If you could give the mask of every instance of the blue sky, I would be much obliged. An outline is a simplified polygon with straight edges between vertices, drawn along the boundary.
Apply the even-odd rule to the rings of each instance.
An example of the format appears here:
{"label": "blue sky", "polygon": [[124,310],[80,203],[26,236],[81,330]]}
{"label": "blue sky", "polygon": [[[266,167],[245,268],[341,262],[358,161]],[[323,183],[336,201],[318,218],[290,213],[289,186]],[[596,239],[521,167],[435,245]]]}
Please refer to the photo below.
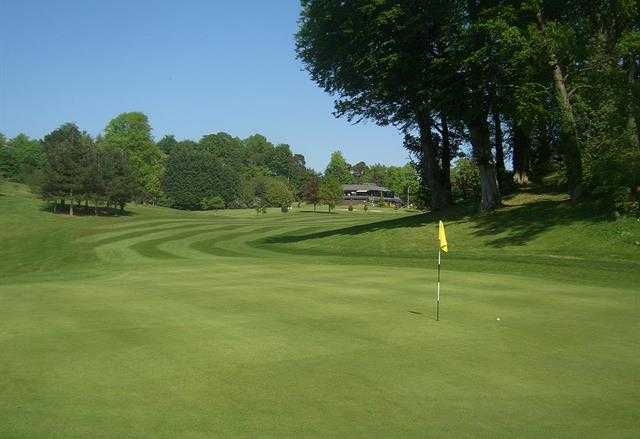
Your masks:
{"label": "blue sky", "polygon": [[299,0],[174,1],[166,0],[0,0],[0,131],[10,137],[21,131],[38,138],[65,122],[72,121],[95,136],[101,131],[109,119],[123,111],[142,111],[150,117],[156,139],[170,132],[180,138],[198,138],[207,133],[225,131],[243,138],[258,131],[276,143],[287,143],[307,158],[308,165],[320,170],[326,165],[331,151],[341,149],[350,162],[360,161],[403,164],[409,156],[402,146],[402,138],[394,128],[382,128],[370,123],[353,126],[345,120],[336,120],[332,115],[332,99],[312,83],[295,58],[293,36],[296,30]]}

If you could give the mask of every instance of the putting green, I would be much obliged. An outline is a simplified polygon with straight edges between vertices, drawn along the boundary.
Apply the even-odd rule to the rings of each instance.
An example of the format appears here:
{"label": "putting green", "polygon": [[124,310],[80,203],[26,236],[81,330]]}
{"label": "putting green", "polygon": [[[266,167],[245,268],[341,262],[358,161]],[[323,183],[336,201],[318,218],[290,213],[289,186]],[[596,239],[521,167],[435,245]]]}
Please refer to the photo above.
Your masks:
{"label": "putting green", "polygon": [[493,215],[471,216],[462,208],[445,214],[451,254],[444,259],[442,321],[434,321],[435,217],[404,212],[316,214],[297,210],[289,214],[234,211],[219,213],[188,213],[139,206],[126,218],[65,217],[41,211],[39,202],[7,184],[0,199],[0,411],[0,437],[216,437],[233,436],[312,437],[639,437],[640,353],[639,224],[630,219],[613,222],[573,210],[557,199],[514,200],[511,206]]}

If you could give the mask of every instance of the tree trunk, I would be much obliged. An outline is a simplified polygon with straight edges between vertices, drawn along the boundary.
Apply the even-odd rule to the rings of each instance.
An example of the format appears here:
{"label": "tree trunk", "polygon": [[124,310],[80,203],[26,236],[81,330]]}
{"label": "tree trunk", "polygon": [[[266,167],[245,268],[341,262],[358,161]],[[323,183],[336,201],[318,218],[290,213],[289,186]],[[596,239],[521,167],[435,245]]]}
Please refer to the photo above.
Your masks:
{"label": "tree trunk", "polygon": [[479,114],[472,122],[470,129],[474,157],[479,168],[481,184],[481,210],[485,211],[497,209],[501,204],[501,199],[499,191],[495,166],[492,159],[490,140],[490,133],[486,118]]}
{"label": "tree trunk", "polygon": [[549,129],[546,120],[542,119],[538,122],[537,137],[538,144],[536,150],[536,160],[534,166],[534,173],[537,180],[549,173],[551,169],[551,159],[552,155],[551,146],[551,142],[549,136]]}
{"label": "tree trunk", "polygon": [[[576,201],[581,195],[582,173],[582,163],[581,152],[578,143],[575,119],[572,106],[563,73],[555,53],[550,50],[547,54],[548,59],[548,63],[552,70],[553,81],[557,96],[561,112],[561,138],[564,144],[564,157],[569,195],[571,196],[572,201]],[[538,11],[537,16],[537,24],[539,32],[544,36],[545,28],[545,22],[543,16],[542,11]]]}
{"label": "tree trunk", "polygon": [[448,206],[448,199],[444,188],[441,181],[441,170],[438,165],[436,150],[431,130],[433,125],[433,121],[430,115],[425,112],[418,112],[417,119],[420,135],[420,143],[422,148],[424,173],[431,193],[431,210],[438,210]]}
{"label": "tree trunk", "polygon": [[512,156],[514,175],[514,180],[517,185],[524,186],[529,183],[529,178],[528,174],[529,166],[530,137],[523,127],[517,124],[514,124],[513,139],[513,152]]}
{"label": "tree trunk", "polygon": [[496,167],[492,164],[479,164],[480,177],[481,183],[481,210],[486,211],[493,210],[501,205],[500,195],[496,173]]}
{"label": "tree trunk", "polygon": [[[441,156],[442,176],[441,180],[444,187],[446,197],[449,204],[453,201],[452,195],[451,178],[450,174],[451,172],[451,157],[452,153],[450,135],[448,124],[448,120],[445,114],[441,114],[442,130],[442,151]],[[408,190],[407,192],[407,204],[408,202]]]}
{"label": "tree trunk", "polygon": [[70,196],[70,207],[69,214],[70,216],[74,216],[74,204],[73,193],[71,193]]}
{"label": "tree trunk", "polygon": [[494,126],[495,142],[495,153],[496,171],[499,177],[503,176],[506,170],[505,165],[503,140],[504,138],[502,128],[502,123],[500,115],[496,110],[492,114],[492,118]]}
{"label": "tree trunk", "polygon": [[636,110],[636,105],[634,93],[637,73],[637,64],[635,59],[631,57],[628,62],[628,109],[627,107],[628,115],[628,121],[627,123],[632,145],[637,148],[640,147],[640,127],[638,126],[635,114]]}
{"label": "tree trunk", "polygon": [[504,137],[502,127],[502,121],[499,112],[494,110],[492,113],[492,119],[494,128],[495,152],[495,166],[499,189],[501,193],[505,193],[505,189],[507,185],[504,149]]}

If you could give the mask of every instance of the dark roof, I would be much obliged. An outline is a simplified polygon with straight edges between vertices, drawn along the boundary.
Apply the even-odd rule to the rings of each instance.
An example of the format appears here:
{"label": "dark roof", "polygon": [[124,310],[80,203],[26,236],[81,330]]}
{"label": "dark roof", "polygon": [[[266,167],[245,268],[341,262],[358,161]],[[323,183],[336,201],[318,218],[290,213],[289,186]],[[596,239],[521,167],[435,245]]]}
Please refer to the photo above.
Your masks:
{"label": "dark roof", "polygon": [[343,191],[371,191],[369,190],[388,192],[392,192],[391,190],[385,187],[379,186],[373,183],[367,183],[363,184],[351,184],[343,185]]}

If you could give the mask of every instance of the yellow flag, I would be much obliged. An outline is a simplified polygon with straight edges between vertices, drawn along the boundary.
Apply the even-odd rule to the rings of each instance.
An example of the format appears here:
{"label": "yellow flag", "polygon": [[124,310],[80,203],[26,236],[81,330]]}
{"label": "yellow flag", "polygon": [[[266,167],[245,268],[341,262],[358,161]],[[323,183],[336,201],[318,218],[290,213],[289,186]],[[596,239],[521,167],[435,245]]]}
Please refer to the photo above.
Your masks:
{"label": "yellow flag", "polygon": [[444,225],[442,221],[439,221],[438,234],[439,244],[442,251],[447,252],[448,252],[448,247],[446,235]]}

